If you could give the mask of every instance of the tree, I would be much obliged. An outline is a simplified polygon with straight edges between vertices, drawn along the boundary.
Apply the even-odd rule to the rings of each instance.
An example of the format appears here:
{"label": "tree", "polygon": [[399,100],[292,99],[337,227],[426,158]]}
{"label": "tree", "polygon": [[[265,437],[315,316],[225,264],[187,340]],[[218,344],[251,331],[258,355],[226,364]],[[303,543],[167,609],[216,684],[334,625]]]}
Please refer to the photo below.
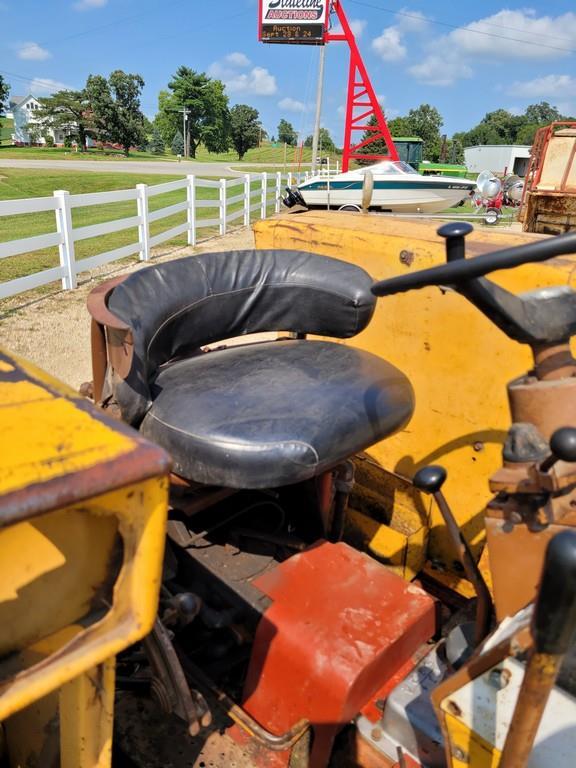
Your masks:
{"label": "tree", "polygon": [[41,108],[36,114],[43,123],[53,129],[61,129],[74,136],[81,151],[86,151],[87,145],[87,137],[94,134],[94,122],[88,99],[85,91],[61,90],[48,97],[40,98]]}
{"label": "tree", "polygon": [[525,113],[526,122],[542,125],[546,125],[555,121],[564,119],[562,115],[557,108],[545,101],[537,104],[530,105],[526,108]]}
{"label": "tree", "polygon": [[150,141],[148,145],[148,149],[151,153],[160,155],[165,153],[165,143],[161,133],[157,126],[152,126],[152,132]]}
{"label": "tree", "polygon": [[3,79],[2,75],[0,75],[0,129],[1,127],[1,118],[3,117],[7,107],[7,103],[10,87]]}
{"label": "tree", "polygon": [[259,112],[255,109],[247,105],[240,104],[234,106],[230,111],[230,134],[232,143],[238,155],[238,159],[242,160],[247,150],[252,148],[258,146],[261,133],[261,125],[259,119]]}
{"label": "tree", "polygon": [[[319,143],[318,141],[319,150],[325,152],[336,152],[337,149],[330,135],[329,131],[325,128],[321,127],[319,131]],[[304,147],[313,147],[313,136],[308,136],[304,143]]]}
{"label": "tree", "polygon": [[[393,138],[408,137],[411,135],[411,128],[407,117],[397,117],[388,121],[388,127]],[[374,122],[370,124],[376,124],[375,118],[373,118]]]}
{"label": "tree", "polygon": [[285,143],[291,146],[295,146],[297,142],[297,134],[293,127],[289,122],[284,119],[281,119],[278,128],[278,142]]}
{"label": "tree", "polygon": [[140,95],[145,82],[139,74],[128,74],[120,70],[115,70],[107,80],[101,75],[89,75],[86,86],[86,92],[99,138],[118,144],[123,147],[125,155],[128,156],[131,147],[141,145],[146,141],[144,125],[144,116],[140,109]]}
{"label": "tree", "polygon": [[182,110],[186,109],[187,121],[187,138],[190,156],[195,159],[198,146],[203,143],[210,152],[227,151],[229,144],[229,118],[228,101],[223,83],[219,80],[210,78],[204,73],[200,73],[181,65],[168,85],[171,92],[161,91],[159,95],[159,113],[154,121],[168,143],[176,132],[182,130],[183,116]]}
{"label": "tree", "polygon": [[184,141],[182,133],[179,131],[177,131],[172,140],[171,146],[171,150],[173,154],[178,155],[182,155],[184,152]]}
{"label": "tree", "polygon": [[407,125],[410,129],[410,135],[418,137],[422,139],[424,143],[423,148],[423,159],[428,160],[437,161],[440,153],[441,142],[440,129],[443,123],[442,117],[436,108],[427,104],[422,104],[418,108],[409,110],[407,117]]}
{"label": "tree", "polygon": [[33,146],[40,144],[41,133],[39,125],[34,124],[28,124],[27,129],[29,140],[30,145]]}
{"label": "tree", "polygon": [[[423,141],[423,159],[436,161],[440,155],[441,143],[440,128],[444,122],[437,108],[424,104],[415,109],[410,110],[407,116],[394,118],[388,122],[388,127],[393,137],[420,137]],[[365,150],[366,154],[384,155],[388,153],[384,140],[380,139],[366,146]],[[367,123],[372,126],[377,126],[377,116],[373,115]],[[368,130],[363,135],[362,140],[366,140],[374,133]],[[365,160],[362,164],[369,164],[371,160]]]}

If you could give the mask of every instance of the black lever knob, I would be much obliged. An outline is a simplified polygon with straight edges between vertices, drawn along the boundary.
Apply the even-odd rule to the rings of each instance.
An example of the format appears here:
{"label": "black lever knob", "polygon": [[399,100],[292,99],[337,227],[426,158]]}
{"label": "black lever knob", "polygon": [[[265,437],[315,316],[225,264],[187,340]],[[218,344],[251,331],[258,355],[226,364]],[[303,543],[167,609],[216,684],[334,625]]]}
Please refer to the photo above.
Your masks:
{"label": "black lever knob", "polygon": [[536,652],[556,655],[561,655],[567,652],[576,627],[576,531],[567,529],[554,537],[548,544],[533,620],[533,633]]}
{"label": "black lever knob", "polygon": [[446,257],[448,262],[465,258],[465,237],[473,231],[473,226],[469,222],[462,221],[460,222],[452,222],[442,225],[437,231],[438,235],[446,239]]}
{"label": "black lever knob", "polygon": [[563,427],[555,431],[552,436],[550,442],[550,447],[553,454],[556,458],[566,462],[576,462],[576,428],[570,427]]}
{"label": "black lever knob", "polygon": [[447,473],[445,469],[438,465],[429,465],[417,471],[413,479],[414,486],[420,490],[429,493],[436,493],[440,491],[447,477]]}

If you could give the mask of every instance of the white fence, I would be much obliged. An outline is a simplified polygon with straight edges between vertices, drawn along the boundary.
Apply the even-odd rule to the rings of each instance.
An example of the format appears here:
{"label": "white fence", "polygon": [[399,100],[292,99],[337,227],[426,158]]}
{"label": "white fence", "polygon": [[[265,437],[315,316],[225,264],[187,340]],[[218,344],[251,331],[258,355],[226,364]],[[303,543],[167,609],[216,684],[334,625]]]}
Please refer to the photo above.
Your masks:
{"label": "white fence", "polygon": [[[201,179],[191,175],[183,179],[155,185],[138,184],[132,189],[73,195],[66,191],[55,191],[52,197],[0,201],[0,217],[54,211],[56,228],[55,232],[0,243],[0,260],[58,246],[60,265],[0,283],[0,300],[60,279],[64,290],[77,287],[77,274],[114,261],[138,254],[140,260],[147,261],[151,258],[151,248],[186,233],[189,246],[196,245],[199,230],[217,227],[220,235],[224,235],[233,222],[248,227],[253,214],[265,219],[270,209],[279,212],[282,187],[300,180],[291,174],[265,174],[247,174],[240,178],[215,180]],[[121,202],[137,201],[137,215],[75,228],[72,222],[72,209]],[[78,259],[75,252],[76,242],[137,227],[138,239],[126,245]],[[186,190],[186,200],[151,211],[150,198],[178,190]],[[149,224],[185,211],[186,221],[152,236]],[[198,195],[198,189],[218,189],[218,198],[204,199]],[[198,214],[199,209],[211,209],[215,215],[207,217]]]}

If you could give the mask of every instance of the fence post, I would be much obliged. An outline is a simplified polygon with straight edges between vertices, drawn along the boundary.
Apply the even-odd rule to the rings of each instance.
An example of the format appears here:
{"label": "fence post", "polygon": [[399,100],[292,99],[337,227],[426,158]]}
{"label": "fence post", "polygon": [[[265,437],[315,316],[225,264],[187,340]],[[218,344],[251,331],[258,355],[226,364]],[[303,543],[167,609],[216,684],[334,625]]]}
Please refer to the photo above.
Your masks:
{"label": "fence post", "polygon": [[261,182],[261,219],[265,219],[267,212],[267,174],[263,172]]}
{"label": "fence post", "polygon": [[65,274],[62,279],[62,288],[69,290],[73,289],[77,287],[77,281],[75,259],[75,254],[69,192],[64,190],[56,190],[53,194],[57,201],[57,206],[55,210],[57,231],[62,237],[62,242],[59,246],[60,265],[65,268]]}
{"label": "fence post", "polygon": [[280,212],[281,197],[282,189],[282,173],[277,171],[276,178],[276,191],[275,210],[276,214]]}
{"label": "fence post", "polygon": [[150,257],[150,242],[148,199],[148,185],[140,183],[136,185],[137,195],[137,214],[140,219],[140,223],[138,227],[140,248],[139,257],[141,261],[149,261]]}
{"label": "fence post", "polygon": [[219,195],[220,203],[220,225],[219,230],[221,236],[226,234],[227,230],[227,196],[226,179],[220,179],[220,191]]}
{"label": "fence post", "polygon": [[188,205],[187,212],[187,221],[188,229],[187,231],[188,245],[195,247],[196,245],[196,192],[195,175],[187,175],[187,201]]}
{"label": "fence post", "polygon": [[244,174],[244,226],[248,227],[250,225],[251,203],[251,178],[250,174]]}

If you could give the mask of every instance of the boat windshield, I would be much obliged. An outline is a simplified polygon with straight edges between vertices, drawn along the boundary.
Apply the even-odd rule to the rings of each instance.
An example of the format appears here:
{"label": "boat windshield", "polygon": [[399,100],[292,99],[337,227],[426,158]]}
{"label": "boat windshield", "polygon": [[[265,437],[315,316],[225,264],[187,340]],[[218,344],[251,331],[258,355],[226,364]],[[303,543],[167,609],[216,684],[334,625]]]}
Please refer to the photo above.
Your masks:
{"label": "boat windshield", "polygon": [[362,175],[368,171],[378,174],[387,174],[391,175],[398,174],[414,174],[418,175],[414,168],[404,161],[384,161],[359,170]]}

